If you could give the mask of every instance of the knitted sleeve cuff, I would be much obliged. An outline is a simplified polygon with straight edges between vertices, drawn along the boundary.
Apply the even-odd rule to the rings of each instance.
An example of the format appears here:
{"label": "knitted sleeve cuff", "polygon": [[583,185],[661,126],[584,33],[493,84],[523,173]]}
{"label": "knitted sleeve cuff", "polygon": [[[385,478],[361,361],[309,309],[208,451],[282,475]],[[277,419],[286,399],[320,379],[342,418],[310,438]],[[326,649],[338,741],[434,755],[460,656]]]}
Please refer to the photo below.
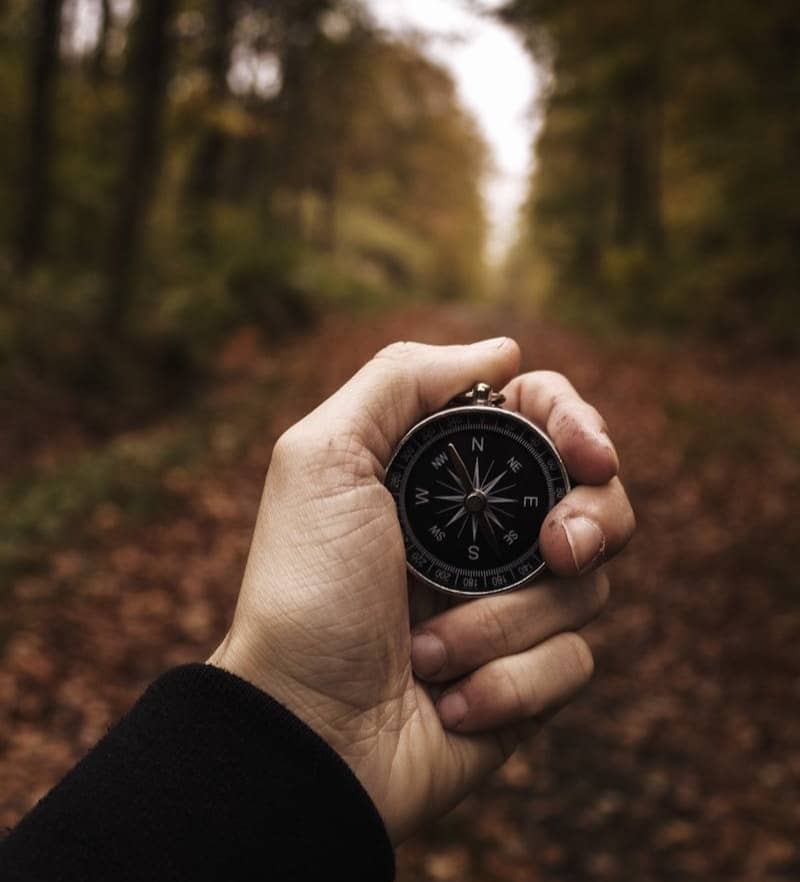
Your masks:
{"label": "knitted sleeve cuff", "polygon": [[382,821],[370,798],[348,766],[329,745],[287,709],[249,683],[212,665],[194,664],[171,669],[152,684],[132,709],[22,821],[0,846],[0,870],[43,882],[178,880],[242,882],[256,880],[316,880],[342,878],[387,882],[394,877],[394,854]]}

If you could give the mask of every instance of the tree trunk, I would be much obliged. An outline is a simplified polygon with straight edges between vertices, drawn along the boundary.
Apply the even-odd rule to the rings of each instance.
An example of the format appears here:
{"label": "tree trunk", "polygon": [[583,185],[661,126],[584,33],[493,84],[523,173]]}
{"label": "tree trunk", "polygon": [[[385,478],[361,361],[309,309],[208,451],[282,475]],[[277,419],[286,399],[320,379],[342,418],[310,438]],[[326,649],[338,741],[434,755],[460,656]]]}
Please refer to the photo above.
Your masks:
{"label": "tree trunk", "polygon": [[33,20],[36,31],[32,67],[29,130],[22,180],[26,189],[23,198],[18,249],[18,260],[21,271],[27,271],[40,256],[44,246],[52,146],[53,100],[59,65],[59,42],[62,0],[39,0]]}
{"label": "tree trunk", "polygon": [[107,60],[108,38],[111,25],[111,15],[110,0],[101,0],[100,19],[100,24],[97,43],[91,59],[90,71],[92,80],[96,83],[100,83],[105,79],[107,72]]}
{"label": "tree trunk", "polygon": [[658,92],[643,74],[636,86],[624,96],[624,111],[619,140],[619,165],[616,240],[622,245],[642,243],[656,249],[660,248],[663,236],[661,208],[661,102]]}
{"label": "tree trunk", "polygon": [[[211,32],[204,62],[205,70],[209,85],[209,105],[212,110],[219,108],[228,95],[227,77],[230,61],[231,46],[235,17],[235,5],[229,0],[213,0],[211,15]],[[225,145],[225,136],[217,120],[212,119],[205,129],[194,157],[188,180],[187,195],[194,204],[204,204],[217,193],[219,172]]]}
{"label": "tree trunk", "polygon": [[113,228],[108,261],[109,294],[107,317],[109,330],[117,334],[122,329],[130,305],[141,248],[142,234],[145,216],[157,175],[162,108],[164,103],[169,49],[168,30],[175,0],[141,0],[137,17],[134,23],[127,72],[133,97],[129,126],[127,153],[120,182],[117,219]]}

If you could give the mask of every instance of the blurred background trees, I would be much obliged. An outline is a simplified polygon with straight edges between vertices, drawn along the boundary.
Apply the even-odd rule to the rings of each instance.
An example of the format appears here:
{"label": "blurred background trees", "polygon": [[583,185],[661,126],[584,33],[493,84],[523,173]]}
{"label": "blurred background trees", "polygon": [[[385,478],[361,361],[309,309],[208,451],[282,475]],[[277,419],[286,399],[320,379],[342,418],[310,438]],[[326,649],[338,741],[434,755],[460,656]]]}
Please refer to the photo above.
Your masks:
{"label": "blurred background trees", "polygon": [[[273,441],[392,338],[448,343],[504,334],[518,337],[528,366],[561,370],[608,417],[642,534],[614,567],[613,614],[594,626],[601,677],[484,790],[406,849],[399,878],[411,880],[771,880],[800,878],[797,813],[800,725],[790,713],[800,680],[800,587],[793,550],[799,544],[800,444],[796,381],[800,348],[800,17],[790,0],[403,0],[427,17],[462,6],[505,21],[524,41],[544,78],[527,198],[509,255],[486,257],[487,224],[481,195],[492,160],[448,73],[430,60],[433,48],[376,27],[368,0],[0,0],[0,530],[0,825],[14,823],[124,711],[150,678],[173,664],[207,657],[229,621]],[[499,68],[468,72],[485,92],[501,79]]]}
{"label": "blurred background trees", "polygon": [[[381,32],[358,0],[8,0],[0,6],[0,123],[0,348],[2,389],[23,398],[77,388],[87,421],[100,427],[143,417],[196,389],[217,345],[234,327],[254,322],[271,341],[305,326],[322,309],[387,304],[403,300],[472,298],[487,293],[486,222],[481,193],[488,153],[474,122],[459,104],[452,79],[416,46]],[[800,143],[800,25],[789,0],[737,0],[733,3],[511,0],[494,11],[521,33],[549,83],[538,111],[543,121],[518,238],[505,264],[509,298],[592,324],[735,335],[740,339],[797,346],[800,272],[800,177],[794,168]]]}
{"label": "blurred background trees", "polygon": [[410,44],[388,40],[358,4],[336,0],[140,0],[136,3],[106,0],[88,4],[72,0],[9,1],[0,7],[0,113],[5,137],[0,148],[0,359],[14,367],[0,379],[7,393],[27,398],[40,386],[81,389],[78,405],[97,426],[113,424],[119,394],[126,395],[126,419],[139,419],[196,385],[217,343],[238,324],[255,323],[272,340],[305,325],[320,308],[391,302],[399,298],[450,298],[477,294],[482,286],[485,224],[480,189],[486,150],[473,122],[459,106],[451,78]]}
{"label": "blurred background trees", "polygon": [[786,0],[740,0],[730,3],[611,0],[599,4],[586,0],[513,0],[504,9],[504,18],[522,30],[534,55],[550,73],[550,85],[542,109],[544,119],[522,236],[513,256],[513,266],[543,298],[572,316],[620,319],[630,327],[685,328],[795,346],[800,340],[800,180],[796,167],[800,138],[800,25],[795,4]]}

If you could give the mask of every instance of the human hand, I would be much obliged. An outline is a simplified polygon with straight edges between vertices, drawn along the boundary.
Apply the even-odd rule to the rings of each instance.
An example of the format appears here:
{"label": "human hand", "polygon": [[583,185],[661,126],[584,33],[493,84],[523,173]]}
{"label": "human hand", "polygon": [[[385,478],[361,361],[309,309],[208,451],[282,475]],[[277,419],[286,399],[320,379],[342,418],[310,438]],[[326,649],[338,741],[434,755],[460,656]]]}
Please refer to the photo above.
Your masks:
{"label": "human hand", "polygon": [[[381,813],[392,841],[398,844],[426,820],[444,813],[511,754],[525,731],[546,713],[563,705],[591,677],[592,655],[585,641],[574,632],[599,612],[609,592],[606,577],[591,571],[625,545],[634,530],[633,514],[617,474],[618,460],[602,420],[561,375],[541,371],[518,376],[520,351],[514,341],[504,338],[465,346],[436,347],[402,342],[385,348],[336,393],[282,435],[275,445],[233,625],[209,661],[248,680],[285,705],[327,741],[349,764]],[[394,501],[382,482],[386,464],[403,434],[420,419],[478,381],[504,388],[507,405],[548,430],[578,486],[548,515],[540,535],[540,550],[554,575],[516,592],[482,598],[456,606],[409,628],[418,615],[412,608],[403,541]]]}

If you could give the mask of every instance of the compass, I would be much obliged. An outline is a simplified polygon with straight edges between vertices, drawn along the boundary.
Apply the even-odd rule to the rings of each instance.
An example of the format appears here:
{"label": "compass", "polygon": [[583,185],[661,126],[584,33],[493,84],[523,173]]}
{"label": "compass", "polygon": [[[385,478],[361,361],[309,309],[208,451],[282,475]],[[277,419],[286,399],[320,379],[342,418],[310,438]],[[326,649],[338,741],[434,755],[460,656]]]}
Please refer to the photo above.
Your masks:
{"label": "compass", "polygon": [[420,421],[403,437],[387,468],[385,483],[395,500],[405,543],[408,569],[424,582],[441,591],[464,596],[476,596],[512,590],[529,582],[546,567],[539,551],[539,532],[547,514],[570,490],[569,476],[553,443],[545,433],[522,415],[501,408],[504,397],[481,382],[441,410]]}

